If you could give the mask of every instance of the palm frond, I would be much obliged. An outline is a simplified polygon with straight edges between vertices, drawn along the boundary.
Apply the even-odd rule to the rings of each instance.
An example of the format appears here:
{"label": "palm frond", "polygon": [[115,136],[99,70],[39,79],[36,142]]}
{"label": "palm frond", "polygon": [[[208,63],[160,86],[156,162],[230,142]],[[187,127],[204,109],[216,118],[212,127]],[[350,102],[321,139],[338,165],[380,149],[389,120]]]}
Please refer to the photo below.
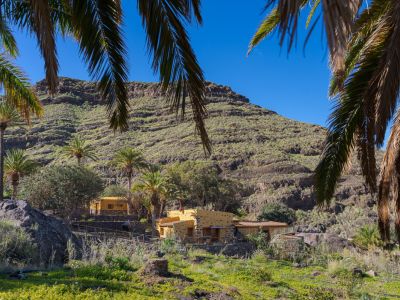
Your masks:
{"label": "palm frond", "polygon": [[43,112],[42,106],[39,100],[31,88],[28,80],[19,68],[15,66],[12,62],[7,59],[4,55],[0,54],[0,86],[4,88],[5,96],[6,101],[14,105],[16,108],[27,121],[29,121],[31,112],[37,116],[41,116]]}
{"label": "palm frond", "polygon": [[[375,76],[376,66],[380,60],[384,46],[384,41],[380,40],[370,47],[369,52],[360,63],[359,68],[347,79],[344,89],[336,100],[336,105],[333,112],[330,117],[330,121],[329,130],[321,160],[316,169],[315,174],[315,188],[318,203],[329,202],[334,192],[338,180],[346,164],[355,145],[356,134],[359,133],[369,126],[366,122],[370,122],[371,116],[366,115],[364,108],[365,102],[365,97],[368,93],[370,81]],[[366,172],[371,168],[363,168],[363,172],[365,177],[373,180],[373,175]],[[364,162],[366,165],[370,166],[373,164]],[[375,186],[370,182],[372,190]],[[366,159],[371,156],[367,155]]]}
{"label": "palm frond", "polygon": [[51,16],[51,11],[48,0],[29,0],[30,9],[31,27],[30,29],[35,33],[45,64],[46,78],[49,89],[51,93],[55,94],[58,80],[58,63],[55,39],[55,35],[54,28]]}
{"label": "palm frond", "polygon": [[0,16],[0,37],[1,43],[5,51],[13,57],[14,57],[18,56],[19,52],[16,41],[11,30],[4,17]]}
{"label": "palm frond", "polygon": [[400,50],[398,46],[400,38],[400,1],[390,2],[394,4],[391,10],[390,8],[391,15],[387,17],[391,25],[387,40],[387,44],[385,48],[385,52],[378,67],[377,74],[374,84],[371,90],[375,92],[376,102],[376,142],[378,146],[382,146],[384,142],[387,126],[394,114],[398,102],[400,82]]}
{"label": "palm frond", "polygon": [[110,126],[115,130],[119,129],[125,131],[128,127],[128,109],[129,105],[125,83],[127,79],[126,51],[122,31],[120,24],[120,6],[119,1],[109,0],[67,0],[67,4],[72,16],[72,25],[74,34],[79,44],[81,54],[88,65],[89,72],[95,81],[99,81],[98,85],[103,97],[107,103],[107,109],[110,121]]}
{"label": "palm frond", "polygon": [[351,0],[347,1],[337,0],[322,0],[323,17],[328,45],[331,56],[331,66],[334,74],[339,77],[343,76],[344,66],[344,59],[347,47],[347,42],[352,31],[352,27],[354,23],[354,19],[358,12],[362,2],[362,0]]}
{"label": "palm frond", "polygon": [[278,25],[280,20],[280,16],[277,8],[274,8],[266,17],[262,22],[258,28],[256,32],[250,41],[247,54],[249,55],[252,50],[263,40],[275,29],[276,29]]}
{"label": "palm frond", "polygon": [[313,18],[318,7],[320,6],[321,0],[313,0],[313,5],[308,15],[306,23],[306,28],[308,28],[311,22],[312,18]]}
{"label": "palm frond", "polygon": [[196,124],[196,129],[200,135],[206,151],[211,152],[211,144],[205,126],[204,119],[206,115],[205,100],[205,88],[204,77],[188,38],[186,30],[184,26],[184,22],[190,22],[190,12],[188,4],[189,2],[198,20],[201,20],[198,6],[200,1],[182,1],[160,0],[149,1],[145,0],[138,0],[138,9],[147,34],[147,43],[149,51],[153,58],[152,66],[155,72],[159,72],[162,89],[167,93],[168,100],[174,110],[178,113],[180,109],[183,117],[185,112],[186,100],[187,95],[190,99],[193,114],[193,118]]}

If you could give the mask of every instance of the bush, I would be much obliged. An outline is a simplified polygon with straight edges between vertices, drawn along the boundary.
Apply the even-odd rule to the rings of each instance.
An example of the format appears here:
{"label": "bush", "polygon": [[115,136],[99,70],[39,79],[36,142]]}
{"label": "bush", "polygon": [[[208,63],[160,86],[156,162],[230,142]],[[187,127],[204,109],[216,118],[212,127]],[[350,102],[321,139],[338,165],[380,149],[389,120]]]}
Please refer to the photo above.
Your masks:
{"label": "bush", "polygon": [[359,247],[366,250],[371,247],[378,247],[382,246],[382,241],[380,238],[379,232],[377,227],[373,225],[366,225],[358,229],[357,233],[354,237],[354,243]]}
{"label": "bush", "polygon": [[108,185],[104,190],[102,194],[103,197],[110,197],[112,196],[123,197],[127,196],[128,192],[128,189],[120,185]]}
{"label": "bush", "polygon": [[294,210],[288,207],[282,203],[276,202],[270,202],[272,203],[267,203],[264,207],[262,213],[258,216],[258,220],[266,220],[271,221],[284,222],[289,224],[293,223],[296,219],[296,215]]}
{"label": "bush", "polygon": [[268,246],[269,238],[270,238],[268,234],[264,232],[261,231],[255,234],[251,234],[246,237],[247,240],[254,244],[256,248],[262,250],[262,251],[266,251],[270,248]]}
{"label": "bush", "polygon": [[39,172],[25,178],[21,185],[21,193],[26,200],[33,206],[43,210],[46,209],[55,209],[60,211],[63,215],[68,216],[72,215],[77,210],[88,206],[89,202],[100,194],[103,189],[102,180],[95,172],[87,168],[80,166],[49,166],[44,168]]}
{"label": "bush", "polygon": [[12,265],[21,264],[36,263],[35,258],[37,258],[37,249],[31,240],[27,233],[20,228],[8,222],[0,221],[0,264],[5,265]]}

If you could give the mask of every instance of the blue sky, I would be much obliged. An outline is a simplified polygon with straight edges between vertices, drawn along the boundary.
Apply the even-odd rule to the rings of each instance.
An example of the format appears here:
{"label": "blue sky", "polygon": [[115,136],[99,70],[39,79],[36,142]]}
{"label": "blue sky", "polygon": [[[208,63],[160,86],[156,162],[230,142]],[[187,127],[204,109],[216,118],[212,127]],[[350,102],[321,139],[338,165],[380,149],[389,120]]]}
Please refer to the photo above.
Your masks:
{"label": "blue sky", "polygon": [[[251,102],[275,111],[284,116],[305,122],[325,125],[332,104],[326,95],[329,81],[329,72],[327,60],[327,53],[322,33],[322,23],[318,24],[314,34],[303,53],[304,29],[304,20],[300,22],[297,46],[288,56],[286,48],[280,49],[276,36],[266,40],[248,57],[246,57],[248,43],[264,15],[262,11],[267,0],[203,0],[202,11],[204,22],[203,26],[193,26],[189,29],[192,43],[207,80],[230,86],[235,91],[248,97]],[[143,81],[158,81],[150,67],[150,61],[146,51],[145,38],[140,19],[136,11],[136,1],[123,0],[125,19],[124,27],[129,56],[130,80]],[[35,41],[24,33],[16,33],[21,54],[16,63],[23,68],[33,83],[44,77],[43,61],[40,57]],[[89,79],[85,65],[81,62],[76,45],[72,40],[59,38],[58,43],[58,51],[60,63],[60,75],[82,79]]]}

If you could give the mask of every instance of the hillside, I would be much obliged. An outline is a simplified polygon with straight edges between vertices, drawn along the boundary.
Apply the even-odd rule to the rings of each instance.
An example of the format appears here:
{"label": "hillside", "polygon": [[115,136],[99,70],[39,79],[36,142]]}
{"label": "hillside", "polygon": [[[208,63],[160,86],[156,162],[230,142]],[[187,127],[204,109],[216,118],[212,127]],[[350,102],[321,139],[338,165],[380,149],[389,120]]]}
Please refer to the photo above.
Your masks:
{"label": "hillside", "polygon": [[[155,163],[167,164],[172,162],[190,160],[211,160],[221,168],[223,176],[238,179],[248,187],[245,202],[249,213],[257,212],[266,200],[277,199],[283,201],[291,207],[307,209],[312,207],[314,203],[311,189],[312,185],[312,171],[316,166],[322,149],[325,131],[322,127],[288,119],[274,112],[252,104],[246,97],[237,94],[228,87],[207,83],[208,118],[205,123],[213,143],[213,152],[209,159],[205,157],[200,140],[194,133],[194,126],[190,119],[190,114],[182,121],[177,119],[175,113],[170,112],[162,96],[157,89],[157,84],[132,82],[128,84],[130,102],[132,107],[129,121],[130,131],[122,133],[113,133],[108,127],[104,105],[96,92],[94,83],[61,77],[58,95],[51,97],[47,92],[44,82],[38,82],[35,88],[45,107],[45,116],[40,120],[33,120],[32,126],[28,130],[18,127],[11,128],[7,131],[6,140],[7,147],[18,147],[25,148],[38,160],[43,164],[52,163],[59,159],[58,149],[75,134],[79,133],[98,149],[99,161],[92,163],[111,182],[118,180],[118,174],[114,174],[107,163],[118,149],[125,146],[130,146],[143,150],[146,158]],[[351,175],[344,177],[338,190],[338,199],[345,201],[351,201],[365,196],[365,189],[362,183],[362,178],[353,171]]]}

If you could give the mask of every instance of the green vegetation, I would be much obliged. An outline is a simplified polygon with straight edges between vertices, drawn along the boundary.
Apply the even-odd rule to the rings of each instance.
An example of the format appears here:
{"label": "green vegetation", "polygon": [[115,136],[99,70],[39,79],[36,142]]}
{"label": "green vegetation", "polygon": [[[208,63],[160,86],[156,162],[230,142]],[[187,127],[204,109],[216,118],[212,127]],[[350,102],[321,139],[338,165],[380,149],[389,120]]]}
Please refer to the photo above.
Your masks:
{"label": "green vegetation", "polygon": [[162,216],[168,194],[168,186],[167,179],[157,170],[144,172],[139,178],[137,184],[136,182],[133,188],[133,191],[142,192],[144,196],[148,199],[150,206],[152,225],[152,232],[153,236],[157,236],[156,225],[156,220]]}
{"label": "green vegetation", "polygon": [[78,136],[76,136],[70,140],[67,145],[62,148],[62,153],[67,157],[77,158],[77,163],[80,164],[82,163],[82,159],[86,159],[97,160],[97,157],[95,153],[95,148],[91,145],[87,144],[87,142]]}
{"label": "green vegetation", "polygon": [[30,239],[28,234],[19,227],[5,221],[0,221],[0,271],[7,270],[8,267],[14,266],[23,266],[31,263],[35,263],[38,255],[37,251],[35,246]]}
{"label": "green vegetation", "polygon": [[86,207],[92,199],[96,198],[103,191],[103,184],[101,178],[93,171],[85,167],[77,165],[65,165],[61,166],[48,166],[43,168],[39,171],[23,179],[21,186],[21,196],[35,207],[42,209],[55,209],[66,216],[70,216],[78,212],[80,208]]}
{"label": "green vegetation", "polygon": [[26,175],[33,172],[36,167],[36,163],[34,161],[30,160],[25,151],[20,149],[12,149],[7,151],[4,163],[5,170],[5,174],[8,178],[11,183],[12,189],[12,199],[16,199],[17,197],[18,188],[21,178]]}
{"label": "green vegetation", "polygon": [[[208,254],[198,250],[190,250],[184,254],[171,253],[166,255],[169,262],[171,276],[163,278],[149,277],[140,274],[140,268],[148,256],[143,256],[139,250],[130,257],[114,255],[115,256],[100,256],[100,262],[71,262],[69,268],[46,272],[41,272],[28,274],[27,279],[21,281],[9,280],[6,275],[0,275],[0,298],[7,299],[54,299],[58,298],[67,299],[177,299],[181,297],[195,297],[199,295],[229,296],[236,299],[361,299],[393,299],[400,294],[400,289],[398,285],[398,276],[383,274],[376,278],[362,277],[353,276],[351,272],[339,267],[312,266],[295,268],[288,262],[267,259],[262,253],[258,252],[249,259],[236,259]],[[131,261],[132,257],[136,257],[136,261]]]}
{"label": "green vegetation", "polygon": [[124,197],[128,194],[128,190],[124,187],[120,185],[110,185],[106,186],[101,195],[104,197],[117,196]]}
{"label": "green vegetation", "polygon": [[285,205],[282,203],[277,202],[273,202],[265,205],[260,215],[258,216],[258,220],[264,220],[271,221],[284,222],[290,224],[292,224],[296,219],[295,211],[294,210],[289,208]]}

